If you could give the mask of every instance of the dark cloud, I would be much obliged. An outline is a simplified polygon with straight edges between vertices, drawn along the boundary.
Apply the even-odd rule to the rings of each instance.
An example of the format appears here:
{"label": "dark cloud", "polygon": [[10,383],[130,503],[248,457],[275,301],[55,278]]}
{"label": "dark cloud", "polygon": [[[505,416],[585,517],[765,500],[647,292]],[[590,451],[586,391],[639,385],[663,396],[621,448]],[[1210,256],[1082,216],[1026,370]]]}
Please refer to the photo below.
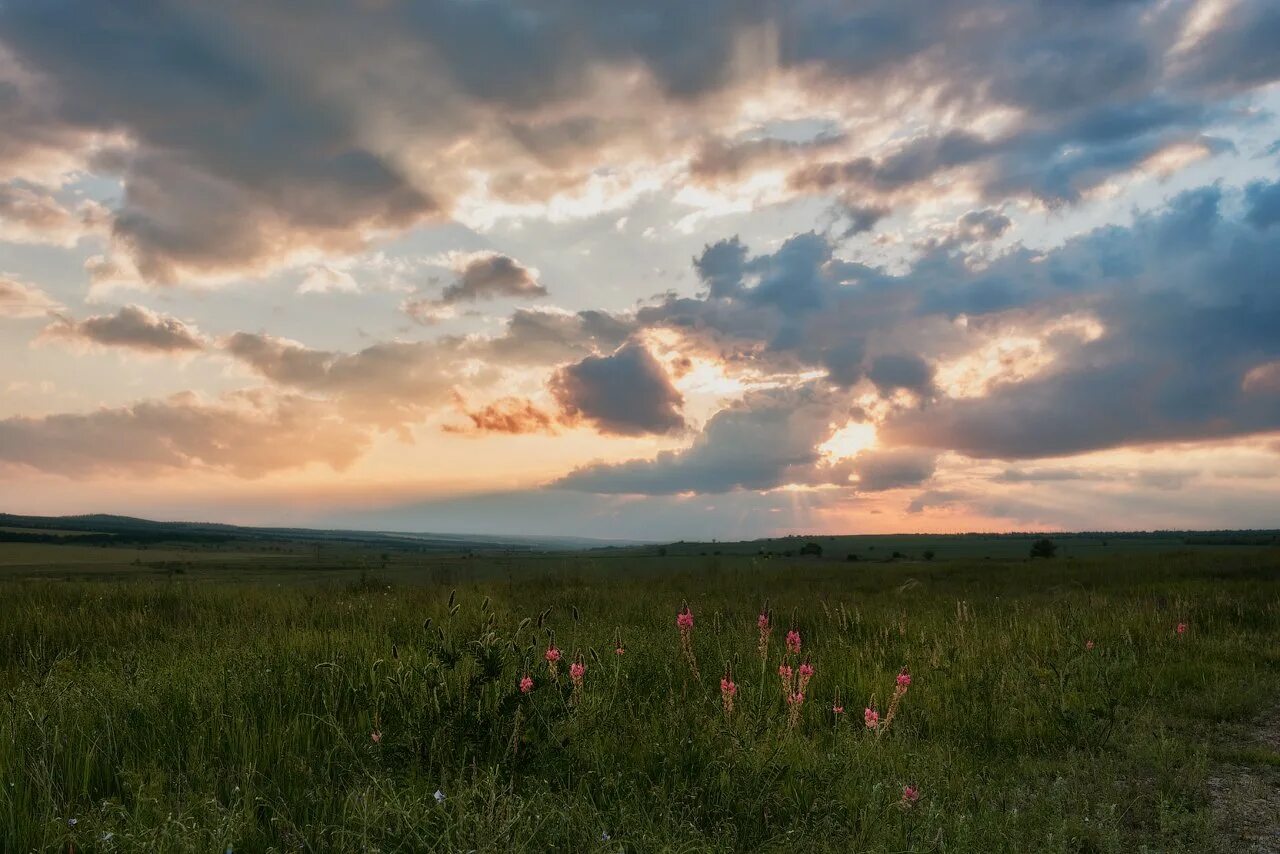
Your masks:
{"label": "dark cloud", "polygon": [[494,253],[480,253],[456,258],[457,279],[445,288],[438,298],[413,299],[406,301],[403,308],[413,318],[426,324],[434,323],[458,304],[503,298],[517,298],[534,299],[546,296],[548,292],[538,281],[536,272],[505,255]]}
{"label": "dark cloud", "polygon": [[1220,189],[1206,188],[1178,196],[1159,214],[1141,216],[1132,229],[1101,228],[1035,260],[1012,255],[998,265],[1015,304],[1049,300],[1074,291],[1088,305],[1106,331],[1095,340],[1060,354],[1047,371],[1021,382],[1001,384],[985,397],[943,400],[890,418],[881,434],[892,441],[957,450],[977,457],[1028,458],[1062,455],[1132,444],[1233,437],[1280,428],[1280,398],[1251,391],[1245,377],[1258,366],[1280,358],[1280,298],[1274,286],[1274,271],[1280,264],[1280,236],[1225,218],[1219,209]]}
{"label": "dark cloud", "polygon": [[843,161],[815,162],[795,170],[790,177],[791,186],[800,191],[858,190],[887,197],[914,191],[961,168],[971,171],[986,198],[996,200],[1020,196],[1031,197],[1053,205],[1077,202],[1085,192],[1102,184],[1113,175],[1133,170],[1153,156],[1176,145],[1197,145],[1210,153],[1229,149],[1229,144],[1202,134],[1215,114],[1205,106],[1152,96],[1126,104],[1103,104],[1079,115],[1073,114],[1047,127],[1023,126],[988,139],[962,129],[910,140],[893,152],[878,159],[865,156]]}
{"label": "dark cloud", "polygon": [[994,240],[1003,235],[1012,224],[1010,218],[997,210],[989,209],[970,211],[960,217],[957,224],[957,237],[964,242],[974,242]]}
{"label": "dark cloud", "polygon": [[511,316],[503,333],[495,338],[472,343],[465,352],[496,362],[519,365],[554,364],[600,352],[611,352],[621,346],[632,334],[635,326],[628,320],[603,311],[587,310],[574,313],[552,310],[517,309]]}
{"label": "dark cloud", "polygon": [[852,462],[852,470],[857,478],[857,490],[864,492],[871,492],[919,486],[932,478],[937,466],[937,454],[930,452],[923,452],[911,449],[863,450]]}
{"label": "dark cloud", "polygon": [[932,489],[922,492],[911,500],[907,506],[907,512],[913,514],[921,513],[929,509],[944,509],[951,508],[968,500],[973,496],[962,490],[954,490]]}
{"label": "dark cloud", "polygon": [[42,338],[81,344],[123,348],[152,353],[177,353],[198,351],[204,349],[205,343],[198,330],[178,319],[156,313],[144,307],[128,304],[114,314],[94,316],[79,321],[63,316],[40,333]]}
{"label": "dark cloud", "polygon": [[559,370],[551,381],[551,390],[567,416],[586,420],[602,432],[619,435],[663,434],[684,428],[682,412],[683,397],[673,386],[664,369],[642,344],[629,343],[610,355],[589,357]]}
{"label": "dark cloud", "polygon": [[836,208],[836,214],[844,220],[844,227],[841,232],[841,236],[845,238],[871,231],[879,221],[891,212],[887,206],[867,205],[847,200],[839,202]]}
{"label": "dark cloud", "polygon": [[[107,6],[15,0],[0,6],[0,175],[70,172],[81,166],[122,178],[125,192],[111,216],[114,264],[156,282],[260,270],[304,253],[354,251],[378,234],[403,230],[429,217],[448,216],[478,180],[495,196],[538,202],[584,182],[604,166],[680,156],[707,138],[690,167],[697,180],[734,179],[755,168],[844,146],[855,153],[795,169],[797,190],[865,189],[849,228],[862,231],[881,202],[961,170],[985,191],[1065,203],[1176,143],[1222,147],[1204,134],[1216,121],[1233,118],[1217,104],[1280,78],[1274,45],[1280,18],[1270,0],[1245,0],[1185,46],[1186,4],[1141,0],[1079,4],[905,0],[681,3],[651,0],[457,3],[452,0],[311,8],[301,30],[293,10],[266,4],[114,3]],[[720,138],[742,100],[770,81],[791,77],[835,98],[911,91],[925,116],[940,116],[892,151],[867,157],[837,126],[805,140],[760,127],[743,136]],[[976,134],[979,119],[997,113],[1012,116],[994,136]],[[627,116],[601,109],[625,99]]]}
{"label": "dark cloud", "polygon": [[1280,180],[1270,183],[1262,181],[1252,182],[1245,188],[1245,200],[1247,208],[1246,221],[1260,229],[1268,228],[1280,221]]}
{"label": "dark cloud", "polygon": [[336,418],[325,406],[298,396],[270,398],[252,394],[233,395],[217,402],[206,402],[186,393],[171,398],[77,414],[58,414],[35,418],[15,417],[0,420],[0,462],[73,477],[104,473],[152,473],[167,470],[206,469],[224,471],[243,477],[257,477],[280,470],[321,462],[339,470],[352,463],[367,445],[367,435]]}
{"label": "dark cloud", "polygon": [[1271,82],[1280,77],[1280,59],[1274,46],[1280,42],[1280,10],[1272,0],[1241,0],[1228,6],[1213,27],[1196,42],[1185,55],[1178,57],[1174,65],[1175,73],[1182,81],[1201,86],[1236,91]]}
{"label": "dark cloud", "polygon": [[878,357],[873,360],[867,373],[868,377],[882,393],[887,394],[900,389],[908,390],[921,394],[927,393],[931,387],[933,371],[930,365],[922,358],[914,354],[890,354]]}
{"label": "dark cloud", "polygon": [[459,272],[458,280],[444,289],[440,299],[441,303],[448,304],[506,297],[541,297],[547,295],[547,291],[538,281],[534,272],[508,256],[497,254],[487,254],[468,259]]}
{"label": "dark cloud", "polygon": [[711,184],[725,179],[736,179],[753,167],[779,163],[803,154],[814,153],[837,145],[844,141],[843,135],[826,133],[804,140],[794,140],[766,137],[734,140],[714,139],[705,142],[689,165],[689,173],[694,179]]}
{"label": "dark cloud", "polygon": [[555,484],[561,488],[593,492],[639,494],[716,493],[740,489],[766,490],[789,484],[847,483],[849,464],[828,462],[817,447],[831,436],[835,410],[831,399],[813,386],[750,393],[741,401],[715,413],[686,450],[660,452],[654,459],[615,463],[600,463],[575,470]]}

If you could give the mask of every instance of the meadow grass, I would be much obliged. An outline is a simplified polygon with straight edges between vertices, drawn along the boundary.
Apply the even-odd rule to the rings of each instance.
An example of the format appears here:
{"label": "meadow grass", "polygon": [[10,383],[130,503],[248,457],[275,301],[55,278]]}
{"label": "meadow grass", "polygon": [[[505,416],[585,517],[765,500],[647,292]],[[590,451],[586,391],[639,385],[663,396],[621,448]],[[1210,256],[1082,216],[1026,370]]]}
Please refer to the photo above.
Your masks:
{"label": "meadow grass", "polygon": [[[694,561],[557,559],[467,582],[422,569],[415,584],[362,579],[295,586],[214,583],[185,576],[103,582],[0,581],[0,850],[9,851],[594,851],[885,851],[1204,852],[1216,842],[1205,782],[1222,744],[1215,734],[1274,707],[1280,680],[1280,552],[1241,551],[1044,561],[867,565],[720,557]],[[776,670],[784,660],[816,668],[794,727]],[[902,667],[913,677],[891,729],[878,735],[863,725],[864,706],[884,713]],[[682,654],[675,615],[685,601],[695,618],[690,638],[701,679]],[[758,655],[757,614],[767,604],[773,615],[767,657]],[[738,687],[732,716],[722,710],[719,682],[728,666]],[[553,635],[563,655],[553,682],[543,655]],[[572,696],[569,662],[586,664],[581,695]],[[802,653],[785,658],[783,636],[794,628],[802,638]],[[516,687],[526,672],[536,681],[528,696]],[[901,802],[907,784],[920,792],[914,805]]]}

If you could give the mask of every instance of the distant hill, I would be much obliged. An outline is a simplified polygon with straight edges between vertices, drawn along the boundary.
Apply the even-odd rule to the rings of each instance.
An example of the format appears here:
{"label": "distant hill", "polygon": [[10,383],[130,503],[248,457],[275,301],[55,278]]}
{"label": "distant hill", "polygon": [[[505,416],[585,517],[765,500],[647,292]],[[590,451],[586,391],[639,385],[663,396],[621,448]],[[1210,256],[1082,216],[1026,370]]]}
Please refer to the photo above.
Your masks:
{"label": "distant hill", "polygon": [[289,542],[344,543],[396,550],[455,552],[476,551],[565,551],[631,544],[583,538],[426,533],[241,526],[207,522],[161,521],[106,514],[46,517],[0,513],[0,542],[65,543],[125,545],[171,543],[211,544],[237,542]]}

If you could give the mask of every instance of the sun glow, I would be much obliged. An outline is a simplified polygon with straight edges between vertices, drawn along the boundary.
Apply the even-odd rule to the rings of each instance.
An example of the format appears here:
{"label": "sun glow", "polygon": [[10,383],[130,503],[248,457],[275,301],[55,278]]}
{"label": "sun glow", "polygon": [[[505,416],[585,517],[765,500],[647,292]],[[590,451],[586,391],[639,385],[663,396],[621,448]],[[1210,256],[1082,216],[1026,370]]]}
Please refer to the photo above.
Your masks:
{"label": "sun glow", "polygon": [[877,434],[875,425],[867,422],[851,422],[838,430],[825,442],[819,448],[823,454],[832,459],[843,459],[855,456],[860,452],[873,446],[876,442]]}

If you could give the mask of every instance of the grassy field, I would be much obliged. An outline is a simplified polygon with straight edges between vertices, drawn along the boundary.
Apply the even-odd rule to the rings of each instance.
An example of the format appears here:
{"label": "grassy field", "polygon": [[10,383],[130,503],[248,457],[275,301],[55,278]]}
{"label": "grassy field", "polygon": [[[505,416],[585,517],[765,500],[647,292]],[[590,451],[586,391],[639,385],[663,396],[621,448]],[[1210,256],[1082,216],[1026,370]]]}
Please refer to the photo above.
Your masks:
{"label": "grassy field", "polygon": [[[1280,756],[1253,723],[1276,708],[1280,677],[1280,551],[1238,548],[1014,561],[971,559],[858,564],[736,554],[493,556],[413,559],[373,555],[306,566],[302,553],[252,567],[199,563],[180,575],[137,566],[87,579],[9,567],[0,583],[0,850],[11,851],[813,851],[1203,852],[1238,843],[1240,827],[1223,826],[1224,800],[1240,802],[1239,769],[1273,783]],[[801,702],[786,700],[804,663],[815,669]],[[694,619],[684,647],[676,617],[686,602]],[[899,673],[912,677],[887,724]],[[771,615],[762,657],[757,620],[765,606]],[[735,682],[732,713],[726,713],[721,678]],[[562,652],[553,679],[544,654],[551,643]],[[795,630],[801,652],[787,652],[785,636]],[[882,716],[874,729],[864,725],[867,706]],[[797,673],[785,694],[779,666]],[[570,664],[586,666],[576,687]]]}

